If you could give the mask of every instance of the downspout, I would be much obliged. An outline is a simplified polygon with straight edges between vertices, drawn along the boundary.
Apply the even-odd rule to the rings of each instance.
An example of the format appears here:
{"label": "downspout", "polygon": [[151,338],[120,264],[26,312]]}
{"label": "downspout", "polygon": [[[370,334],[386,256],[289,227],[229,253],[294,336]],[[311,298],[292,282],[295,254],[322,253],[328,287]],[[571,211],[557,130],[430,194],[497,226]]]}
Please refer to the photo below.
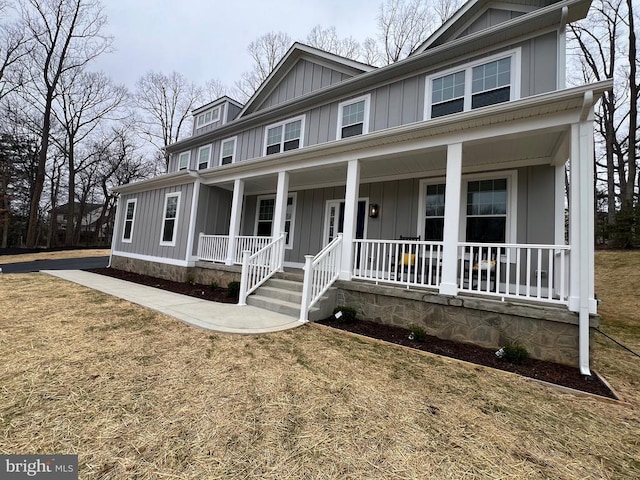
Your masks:
{"label": "downspout", "polygon": [[557,56],[557,91],[566,88],[566,28],[568,17],[568,6],[562,7],[560,23],[558,31]]}
{"label": "downspout", "polygon": [[[579,260],[580,264],[579,293],[579,366],[581,375],[591,377],[589,365],[589,323],[590,319],[589,306],[589,277],[588,268],[594,268],[589,255],[589,242],[593,242],[593,229],[583,227],[579,239]],[[582,163],[579,168],[580,198],[580,214],[581,222],[590,223],[590,217],[593,204],[590,185],[593,177],[591,173],[593,168],[592,158],[593,148],[593,124],[590,130],[585,127],[589,124],[588,120],[593,118],[593,91],[587,91],[584,95],[579,127],[579,159]]]}

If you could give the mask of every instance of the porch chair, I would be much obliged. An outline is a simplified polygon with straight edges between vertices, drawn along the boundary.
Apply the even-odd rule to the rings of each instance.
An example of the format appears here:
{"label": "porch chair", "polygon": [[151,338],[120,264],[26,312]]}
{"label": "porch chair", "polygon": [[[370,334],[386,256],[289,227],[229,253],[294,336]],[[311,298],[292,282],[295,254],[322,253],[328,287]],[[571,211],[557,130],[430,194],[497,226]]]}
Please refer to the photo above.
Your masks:
{"label": "porch chair", "polygon": [[471,274],[472,278],[472,289],[479,287],[477,281],[480,281],[480,287],[482,290],[482,280],[489,282],[489,291],[494,292],[496,285],[496,279],[497,248],[487,248],[474,249]]}
{"label": "porch chair", "polygon": [[[405,275],[409,278],[415,278],[416,273],[419,279],[421,275],[421,262],[419,256],[418,246],[412,243],[401,243],[398,247],[397,257],[395,262],[396,276],[396,280],[403,281]],[[413,237],[400,235],[399,240],[410,242],[420,241],[421,236]]]}

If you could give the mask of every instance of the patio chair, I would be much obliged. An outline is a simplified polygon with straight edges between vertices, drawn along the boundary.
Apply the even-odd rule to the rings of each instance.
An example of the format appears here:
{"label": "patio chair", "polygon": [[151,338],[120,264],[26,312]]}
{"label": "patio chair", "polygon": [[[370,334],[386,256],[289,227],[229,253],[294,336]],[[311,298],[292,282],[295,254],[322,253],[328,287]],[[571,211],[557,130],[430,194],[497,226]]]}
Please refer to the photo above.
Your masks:
{"label": "patio chair", "polygon": [[496,281],[497,248],[480,248],[478,249],[474,249],[473,256],[471,276],[472,276],[472,289],[477,288],[479,279],[481,285],[483,280],[489,282],[489,291],[495,291]]}

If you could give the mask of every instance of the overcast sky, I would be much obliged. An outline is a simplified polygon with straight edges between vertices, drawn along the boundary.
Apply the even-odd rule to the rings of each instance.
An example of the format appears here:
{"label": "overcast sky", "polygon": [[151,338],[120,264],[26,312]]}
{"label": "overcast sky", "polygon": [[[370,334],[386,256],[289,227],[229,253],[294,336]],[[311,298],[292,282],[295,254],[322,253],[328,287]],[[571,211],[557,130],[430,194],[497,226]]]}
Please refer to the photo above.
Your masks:
{"label": "overcast sky", "polygon": [[133,89],[137,79],[150,70],[167,73],[176,70],[201,86],[206,80],[217,78],[230,87],[252,65],[246,50],[247,45],[259,36],[272,31],[284,31],[294,40],[303,40],[315,25],[320,24],[324,28],[335,26],[340,37],[352,36],[359,41],[376,34],[376,21],[380,0],[296,0],[104,0],[103,4],[108,18],[107,31],[114,36],[115,53],[102,55],[95,67],[104,71],[116,81]]}

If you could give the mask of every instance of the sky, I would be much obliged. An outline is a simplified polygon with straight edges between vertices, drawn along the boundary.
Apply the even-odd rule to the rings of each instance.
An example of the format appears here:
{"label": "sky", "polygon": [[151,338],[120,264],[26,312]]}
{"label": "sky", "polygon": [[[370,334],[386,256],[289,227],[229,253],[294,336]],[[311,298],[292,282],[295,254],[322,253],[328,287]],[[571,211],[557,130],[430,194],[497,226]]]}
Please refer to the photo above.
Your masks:
{"label": "sky", "polygon": [[216,78],[231,87],[242,73],[251,69],[252,64],[246,49],[251,41],[270,31],[284,31],[294,40],[303,40],[315,25],[319,24],[324,28],[335,26],[339,38],[352,36],[359,41],[376,34],[376,19],[381,1],[373,0],[296,0],[103,0],[104,11],[109,19],[105,31],[114,37],[114,52],[100,57],[93,67],[105,72],[117,82],[133,89],[137,79],[150,70],[168,73],[175,70],[200,86],[210,79]]}

